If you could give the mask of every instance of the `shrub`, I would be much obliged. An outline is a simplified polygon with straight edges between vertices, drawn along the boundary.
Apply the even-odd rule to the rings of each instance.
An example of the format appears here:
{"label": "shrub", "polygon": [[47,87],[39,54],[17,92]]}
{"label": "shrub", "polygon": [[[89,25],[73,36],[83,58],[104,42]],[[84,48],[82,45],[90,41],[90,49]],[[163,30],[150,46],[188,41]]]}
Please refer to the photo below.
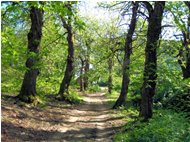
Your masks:
{"label": "shrub", "polygon": [[70,102],[75,103],[81,103],[83,100],[81,96],[80,96],[76,90],[72,89],[70,89],[69,92],[69,94],[67,98]]}

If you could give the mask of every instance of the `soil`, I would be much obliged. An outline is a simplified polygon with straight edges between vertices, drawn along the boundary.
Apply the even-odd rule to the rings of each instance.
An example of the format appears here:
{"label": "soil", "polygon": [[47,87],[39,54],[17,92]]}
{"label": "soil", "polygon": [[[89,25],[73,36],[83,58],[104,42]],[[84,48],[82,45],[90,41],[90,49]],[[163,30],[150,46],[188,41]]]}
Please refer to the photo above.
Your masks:
{"label": "soil", "polygon": [[13,98],[2,97],[1,104],[1,109],[2,113],[1,122],[2,132],[1,130],[2,138],[2,142],[21,142],[25,141],[34,142],[92,142],[96,141],[105,142],[109,142],[113,141],[114,134],[119,131],[120,131],[124,123],[123,117],[116,115],[116,111],[111,109],[110,108],[107,102],[108,100],[103,93],[96,93],[94,94],[87,94],[83,95],[85,101],[81,104],[69,105],[63,102],[57,102],[55,101],[48,104],[45,108],[36,107],[29,105],[19,105],[14,103]]}

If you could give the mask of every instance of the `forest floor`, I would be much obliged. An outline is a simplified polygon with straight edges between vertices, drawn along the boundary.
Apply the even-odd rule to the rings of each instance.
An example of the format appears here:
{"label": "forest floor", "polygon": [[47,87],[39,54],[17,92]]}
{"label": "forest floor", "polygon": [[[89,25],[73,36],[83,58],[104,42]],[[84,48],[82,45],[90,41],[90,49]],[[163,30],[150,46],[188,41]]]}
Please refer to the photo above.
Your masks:
{"label": "forest floor", "polygon": [[1,104],[1,108],[2,114],[1,118],[2,136],[2,141],[5,142],[23,142],[21,141],[40,142],[42,141],[47,142],[95,142],[93,141],[109,142],[113,141],[114,134],[119,131],[120,131],[125,122],[124,121],[124,116],[117,115],[117,113],[115,110],[111,110],[108,104],[108,100],[103,93],[96,93],[94,94],[87,94],[83,95],[84,102],[80,103],[82,104],[69,105],[62,102],[56,101],[49,103],[44,107],[42,108],[29,105],[19,105],[14,103],[14,98],[6,95],[2,95]]}

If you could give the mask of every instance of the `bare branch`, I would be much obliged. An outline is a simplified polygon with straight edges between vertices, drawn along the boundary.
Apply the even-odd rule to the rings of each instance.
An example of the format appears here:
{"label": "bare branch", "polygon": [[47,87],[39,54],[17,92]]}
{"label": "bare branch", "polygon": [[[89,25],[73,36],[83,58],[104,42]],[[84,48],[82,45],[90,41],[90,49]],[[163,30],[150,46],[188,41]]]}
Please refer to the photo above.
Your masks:
{"label": "bare branch", "polygon": [[174,27],[176,26],[174,25],[166,25],[168,24],[161,26],[161,28]]}
{"label": "bare branch", "polygon": [[145,17],[147,20],[149,18],[145,13],[139,10],[138,9],[138,13]]}
{"label": "bare branch", "polygon": [[142,3],[146,8],[148,10],[149,14],[153,11],[153,8],[151,4],[149,3],[151,2],[146,1],[142,1]]}

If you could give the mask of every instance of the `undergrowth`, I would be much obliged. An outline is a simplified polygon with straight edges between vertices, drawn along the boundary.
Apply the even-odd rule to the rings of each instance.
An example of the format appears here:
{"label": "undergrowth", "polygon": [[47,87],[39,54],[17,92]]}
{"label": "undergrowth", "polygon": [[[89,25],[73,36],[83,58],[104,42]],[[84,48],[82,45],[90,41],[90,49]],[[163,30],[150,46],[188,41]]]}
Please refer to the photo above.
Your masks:
{"label": "undergrowth", "polygon": [[[116,134],[114,138],[114,142],[189,142],[190,140],[190,125],[189,120],[190,119],[186,118],[187,114],[183,112],[175,112],[174,110],[159,108],[156,110],[154,110],[154,114],[152,119],[149,120],[149,122],[141,122],[141,121],[138,117],[139,112],[137,111],[137,107],[135,108],[133,104],[134,100],[134,98],[130,96],[128,96],[126,103],[127,105],[120,107],[117,111],[117,115],[124,116],[125,116],[126,120],[126,125],[123,127],[124,131]],[[109,105],[113,105],[118,97],[120,93],[113,91],[111,94],[107,93],[106,95],[109,99]]]}
{"label": "undergrowth", "polygon": [[89,85],[88,91],[89,93],[100,92],[101,90],[101,88],[97,85],[91,85],[90,87]]}
{"label": "undergrowth", "polygon": [[115,142],[189,142],[190,140],[190,124],[189,124],[187,119],[184,117],[182,113],[177,113],[173,111],[169,110],[158,110],[154,113],[154,117],[148,122],[141,122],[138,120],[133,120],[128,122],[125,126],[125,131],[121,133],[116,134],[115,138],[114,139]]}

